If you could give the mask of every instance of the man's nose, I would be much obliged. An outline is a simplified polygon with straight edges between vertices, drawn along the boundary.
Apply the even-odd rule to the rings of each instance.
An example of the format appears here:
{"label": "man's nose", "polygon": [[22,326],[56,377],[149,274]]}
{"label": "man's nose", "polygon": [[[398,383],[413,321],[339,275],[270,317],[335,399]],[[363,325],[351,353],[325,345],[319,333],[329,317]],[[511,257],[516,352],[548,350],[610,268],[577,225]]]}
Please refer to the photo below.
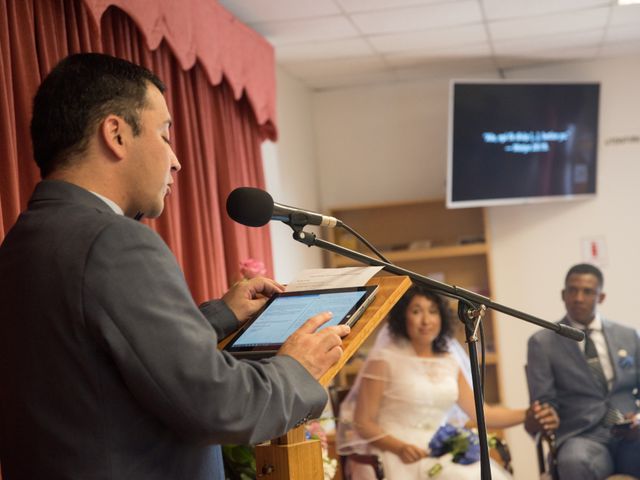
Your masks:
{"label": "man's nose", "polygon": [[177,158],[177,157],[174,152],[171,164],[171,170],[175,172],[178,172],[180,169],[181,171],[181,165]]}

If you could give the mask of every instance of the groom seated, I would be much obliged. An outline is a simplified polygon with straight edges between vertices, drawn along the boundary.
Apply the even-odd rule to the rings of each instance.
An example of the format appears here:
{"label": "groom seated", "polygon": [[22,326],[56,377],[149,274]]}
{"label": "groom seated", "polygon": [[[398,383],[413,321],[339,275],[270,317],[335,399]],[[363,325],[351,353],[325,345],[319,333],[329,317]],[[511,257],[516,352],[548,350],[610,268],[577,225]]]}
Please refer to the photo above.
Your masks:
{"label": "groom seated", "polygon": [[529,340],[527,373],[531,402],[548,402],[556,411],[560,421],[556,436],[558,476],[561,480],[602,480],[614,474],[625,474],[640,478],[640,438],[637,418],[638,408],[636,401],[640,378],[640,350],[638,333],[633,329],[602,318],[597,308],[605,299],[602,272],[594,265],[580,264],[572,267],[567,273],[562,296],[567,313],[560,322],[585,331],[585,341],[579,343],[546,330],[535,333]]}

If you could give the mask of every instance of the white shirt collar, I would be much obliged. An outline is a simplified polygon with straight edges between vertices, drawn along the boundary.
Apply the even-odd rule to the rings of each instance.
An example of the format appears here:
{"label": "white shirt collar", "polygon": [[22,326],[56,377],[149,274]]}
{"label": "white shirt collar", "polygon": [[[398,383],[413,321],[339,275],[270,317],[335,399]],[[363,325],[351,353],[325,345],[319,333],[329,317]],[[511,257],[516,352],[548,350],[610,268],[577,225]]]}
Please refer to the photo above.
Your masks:
{"label": "white shirt collar", "polygon": [[124,215],[124,213],[120,206],[110,199],[102,195],[92,191],[89,191],[93,194],[99,198],[107,204],[115,213],[120,215]]}
{"label": "white shirt collar", "polygon": [[567,313],[567,319],[569,320],[570,326],[580,330],[584,330],[587,328],[591,330],[602,332],[602,319],[599,311],[596,311],[594,318],[589,325],[585,326],[571,319],[571,318]]}

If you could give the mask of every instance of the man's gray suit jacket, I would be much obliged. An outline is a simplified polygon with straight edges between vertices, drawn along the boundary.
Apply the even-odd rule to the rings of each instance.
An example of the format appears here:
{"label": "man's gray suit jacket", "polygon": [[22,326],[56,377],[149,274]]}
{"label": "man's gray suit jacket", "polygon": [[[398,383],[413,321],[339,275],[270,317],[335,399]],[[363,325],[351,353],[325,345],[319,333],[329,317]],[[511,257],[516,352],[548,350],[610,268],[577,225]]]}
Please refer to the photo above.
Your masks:
{"label": "man's gray suit jacket", "polygon": [[[576,342],[556,334],[549,330],[542,330],[531,336],[528,343],[528,353],[527,376],[531,401],[547,402],[554,406],[560,418],[560,424],[557,434],[557,442],[560,446],[565,440],[593,428],[602,420],[609,406],[616,408],[623,413],[637,412],[634,393],[639,381],[640,349],[637,332],[631,328],[603,319],[603,332],[607,345],[614,373],[613,382],[609,391],[605,394],[599,387],[587,363],[583,352],[584,342]],[[560,323],[568,324],[566,317]]]}
{"label": "man's gray suit jacket", "polygon": [[218,466],[214,456],[215,443],[256,443],[281,435],[309,416],[318,416],[326,402],[326,392],[297,361],[285,355],[259,362],[238,361],[216,349],[218,339],[238,326],[234,315],[220,300],[199,307],[195,305],[176,260],[161,238],[145,225],[114,213],[104,202],[91,193],[66,182],[45,180],[38,185],[26,209],[0,247],[0,459],[5,480],[66,479],[109,480],[210,480]]}

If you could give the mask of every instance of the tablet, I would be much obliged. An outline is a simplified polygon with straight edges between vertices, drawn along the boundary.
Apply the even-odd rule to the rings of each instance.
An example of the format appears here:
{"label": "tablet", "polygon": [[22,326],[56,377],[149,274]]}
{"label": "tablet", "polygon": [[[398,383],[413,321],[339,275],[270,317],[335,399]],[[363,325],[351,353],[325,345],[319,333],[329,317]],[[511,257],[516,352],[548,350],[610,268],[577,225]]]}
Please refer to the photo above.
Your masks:
{"label": "tablet", "polygon": [[247,321],[235,336],[226,346],[224,350],[237,357],[252,358],[260,358],[274,355],[287,338],[311,317],[322,312],[329,311],[333,312],[333,318],[323,325],[319,330],[332,325],[344,324],[352,326],[364,311],[373,299],[377,290],[377,285],[317,290],[279,293],[272,296],[267,303],[254,318]]}

